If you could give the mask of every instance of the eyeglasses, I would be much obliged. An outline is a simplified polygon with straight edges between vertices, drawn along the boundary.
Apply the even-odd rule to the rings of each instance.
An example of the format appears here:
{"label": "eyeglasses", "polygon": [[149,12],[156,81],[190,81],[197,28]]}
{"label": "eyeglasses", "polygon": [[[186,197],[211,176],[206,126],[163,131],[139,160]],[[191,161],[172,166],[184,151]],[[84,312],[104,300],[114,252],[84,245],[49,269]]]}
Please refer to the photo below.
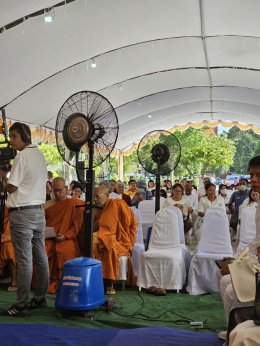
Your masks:
{"label": "eyeglasses", "polygon": [[175,189],[171,191],[180,192],[182,193],[182,190],[177,189]]}
{"label": "eyeglasses", "polygon": [[60,192],[64,191],[64,186],[63,188],[53,189],[53,192]]}
{"label": "eyeglasses", "polygon": [[108,195],[104,193],[100,194],[96,194],[96,196],[94,197],[99,198],[104,195]]}

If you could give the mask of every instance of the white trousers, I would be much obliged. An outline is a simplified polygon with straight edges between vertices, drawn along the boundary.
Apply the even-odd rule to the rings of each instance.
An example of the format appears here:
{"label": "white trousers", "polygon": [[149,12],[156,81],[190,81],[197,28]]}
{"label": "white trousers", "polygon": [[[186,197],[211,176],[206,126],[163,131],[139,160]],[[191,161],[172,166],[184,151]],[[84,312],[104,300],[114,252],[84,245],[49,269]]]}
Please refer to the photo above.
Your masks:
{"label": "white trousers", "polygon": [[224,306],[224,310],[227,322],[228,322],[231,309],[233,303],[235,303],[239,302],[237,297],[234,291],[231,281],[231,276],[229,275],[225,275],[221,277],[220,282],[220,293]]}

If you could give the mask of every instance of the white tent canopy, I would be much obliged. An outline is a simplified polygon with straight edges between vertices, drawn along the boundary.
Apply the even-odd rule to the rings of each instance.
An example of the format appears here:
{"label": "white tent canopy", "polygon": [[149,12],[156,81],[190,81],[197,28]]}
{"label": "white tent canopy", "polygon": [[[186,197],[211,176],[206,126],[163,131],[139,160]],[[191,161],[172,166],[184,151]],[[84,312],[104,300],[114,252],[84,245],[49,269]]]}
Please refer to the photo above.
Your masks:
{"label": "white tent canopy", "polygon": [[[81,90],[95,91],[105,96],[116,109],[120,128],[116,148],[122,150],[132,143],[140,140],[147,132],[157,129],[168,129],[174,126],[195,122],[218,120],[251,124],[260,129],[260,27],[259,22],[260,2],[256,0],[130,0],[75,0],[56,7],[61,1],[45,0],[0,0],[0,25],[3,29],[0,34],[0,108],[5,108],[7,119],[18,120],[53,129],[59,109],[69,96]],[[45,23],[43,14],[29,16],[34,12],[52,7],[52,23]],[[25,18],[23,22],[10,28],[8,24],[21,18]],[[97,65],[95,69],[90,66],[93,58]]]}

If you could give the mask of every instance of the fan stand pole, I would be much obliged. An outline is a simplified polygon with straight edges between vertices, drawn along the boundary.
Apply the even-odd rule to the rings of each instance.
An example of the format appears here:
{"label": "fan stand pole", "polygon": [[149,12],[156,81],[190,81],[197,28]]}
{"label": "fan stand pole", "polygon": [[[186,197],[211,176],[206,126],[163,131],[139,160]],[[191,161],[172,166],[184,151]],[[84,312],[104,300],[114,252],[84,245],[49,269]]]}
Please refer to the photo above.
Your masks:
{"label": "fan stand pole", "polygon": [[[84,250],[84,256],[87,257],[92,257],[92,242],[93,226],[94,220],[93,215],[93,211],[94,191],[95,173],[93,169],[94,144],[93,144],[90,140],[88,144],[89,150],[89,166],[86,172],[86,191],[85,198],[86,202],[85,223],[85,232],[86,238]],[[87,207],[90,206],[89,208]]]}
{"label": "fan stand pole", "polygon": [[160,179],[159,168],[159,164],[157,170],[158,171],[156,175],[156,186],[155,203],[155,213],[160,210]]}

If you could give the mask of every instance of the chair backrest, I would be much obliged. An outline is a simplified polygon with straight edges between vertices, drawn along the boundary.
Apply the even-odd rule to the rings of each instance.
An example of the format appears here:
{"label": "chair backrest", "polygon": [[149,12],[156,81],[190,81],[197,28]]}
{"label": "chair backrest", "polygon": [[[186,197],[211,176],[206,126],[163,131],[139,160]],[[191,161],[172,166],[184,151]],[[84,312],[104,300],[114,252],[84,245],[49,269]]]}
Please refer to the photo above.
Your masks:
{"label": "chair backrest", "polygon": [[147,251],[149,247],[150,238],[151,238],[152,227],[149,227],[147,231],[147,233],[145,245],[145,251]]}
{"label": "chair backrest", "polygon": [[149,245],[149,249],[157,249],[159,250],[173,248],[180,248],[180,242],[179,231],[178,220],[177,216],[175,212],[172,208],[163,208],[156,213],[155,218],[154,224],[152,230],[151,237]]}
{"label": "chair backrest", "polygon": [[184,228],[183,217],[180,209],[172,205],[173,206],[169,206],[168,208],[172,208],[172,209],[175,213],[178,219],[179,233],[180,240],[180,244],[185,244]]}
{"label": "chair backrest", "polygon": [[138,222],[138,226],[136,236],[136,243],[141,244],[145,245],[144,244],[143,238],[142,225],[142,220],[139,210],[134,206],[132,206],[131,209],[133,210],[135,217],[136,218]]}
{"label": "chair backrest", "polygon": [[232,250],[228,220],[225,209],[218,207],[211,207],[206,210],[202,227],[201,236],[198,246],[197,257],[204,258],[208,258],[212,259],[219,260],[223,259],[223,257],[229,257],[233,256],[233,250]]}
{"label": "chair backrest", "polygon": [[155,204],[154,200],[144,200],[140,202],[138,206],[138,209],[140,213],[142,221],[142,223],[153,223],[155,215]]}
{"label": "chair backrest", "polygon": [[241,217],[240,232],[240,236],[238,248],[240,249],[248,245],[256,236],[256,224],[255,219],[256,211],[256,207],[257,206],[254,205],[250,206],[246,206],[246,207],[242,209],[240,217]]}

